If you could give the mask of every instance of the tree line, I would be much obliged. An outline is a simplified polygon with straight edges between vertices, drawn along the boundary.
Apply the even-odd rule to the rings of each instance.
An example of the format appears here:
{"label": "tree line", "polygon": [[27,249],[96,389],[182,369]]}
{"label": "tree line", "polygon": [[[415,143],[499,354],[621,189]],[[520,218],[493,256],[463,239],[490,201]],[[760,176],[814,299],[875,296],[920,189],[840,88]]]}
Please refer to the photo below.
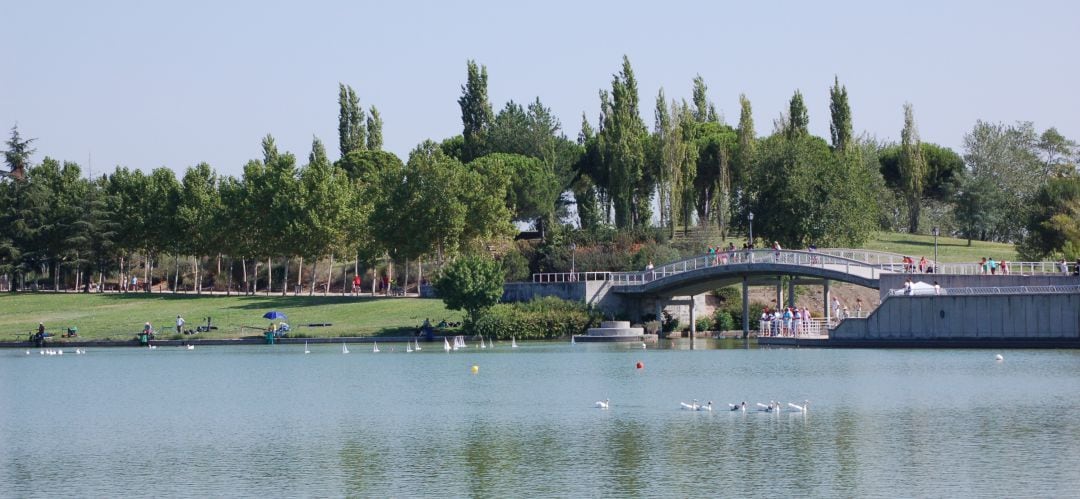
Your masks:
{"label": "tree line", "polygon": [[[963,153],[920,140],[912,106],[904,104],[899,144],[856,134],[847,89],[836,77],[828,89],[830,137],[811,135],[803,93],[797,89],[767,136],[757,136],[750,98],[742,94],[736,126],[725,123],[700,75],[691,82],[689,98],[668,98],[662,88],[654,98],[652,127],[646,124],[632,64],[625,56],[609,87],[599,90],[596,118],[583,113],[577,137],[568,138],[559,119],[536,97],[521,103],[511,100],[496,112],[488,98],[488,68],[469,60],[459,100],[463,133],[440,141],[424,140],[404,160],[382,149],[383,120],[375,105],[365,110],[352,86],[339,85],[338,161],[331,161],[322,142],[314,137],[306,162],[278,149],[271,134],[261,140],[261,157],[247,161],[239,178],[220,174],[205,162],[188,168],[180,178],[168,167],[145,172],[121,166],[102,176],[87,179],[77,163],[47,158],[32,165],[33,143],[13,127],[4,152],[8,171],[0,184],[0,273],[21,281],[49,277],[54,287],[89,286],[87,276],[168,280],[193,278],[196,291],[210,278],[216,286],[251,290],[257,281],[266,289],[287,289],[292,261],[298,284],[319,274],[319,262],[357,271],[387,262],[414,262],[421,281],[424,261],[438,264],[463,253],[487,253],[514,237],[515,223],[531,225],[549,245],[563,245],[584,233],[650,231],[669,237],[702,226],[724,235],[745,234],[750,213],[755,214],[755,234],[788,247],[860,245],[875,229],[926,233],[933,226],[946,235],[1017,243],[1024,258],[1080,257],[1080,194],[1076,143],[1052,128],[1039,132],[1030,121],[1011,124],[979,122],[965,135]],[[169,256],[173,268],[161,268]]]}

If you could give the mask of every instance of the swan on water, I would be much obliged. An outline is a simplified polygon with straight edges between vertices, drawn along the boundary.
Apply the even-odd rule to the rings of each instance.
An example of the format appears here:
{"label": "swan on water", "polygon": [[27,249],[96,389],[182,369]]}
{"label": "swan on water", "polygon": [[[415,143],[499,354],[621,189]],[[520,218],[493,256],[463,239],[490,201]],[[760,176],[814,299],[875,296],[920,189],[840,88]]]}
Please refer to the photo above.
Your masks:
{"label": "swan on water", "polygon": [[700,405],[698,403],[697,399],[693,399],[692,403],[688,404],[684,402],[680,402],[681,409],[695,411],[699,409]]}
{"label": "swan on water", "polygon": [[746,407],[747,405],[745,401],[742,402],[738,404],[734,403],[729,403],[729,410],[732,411],[740,411],[740,410],[744,412],[746,411]]}
{"label": "swan on water", "polygon": [[995,360],[999,362],[1004,360],[1004,358],[1001,354],[997,354],[995,357]]}
{"label": "swan on water", "polygon": [[774,401],[770,401],[768,405],[760,403],[755,404],[759,407],[759,411],[771,413],[774,412],[778,412],[780,408],[780,404]]}
{"label": "swan on water", "polygon": [[809,405],[809,400],[804,400],[801,406],[791,402],[788,403],[788,406],[796,410],[796,411],[806,413]]}
{"label": "swan on water", "polygon": [[195,345],[192,345],[190,344],[186,346],[187,351],[188,350],[193,350],[195,349]]}
{"label": "swan on water", "polygon": [[596,407],[600,409],[608,409],[609,407],[610,399],[606,399],[602,401],[597,401],[595,404]]}
{"label": "swan on water", "polygon": [[710,413],[713,409],[713,402],[708,400],[707,404],[698,406],[697,410],[700,411],[710,411]]}
{"label": "swan on water", "polygon": [[31,353],[31,351],[30,350],[26,350],[26,355],[30,355]]}
{"label": "swan on water", "polygon": [[641,345],[642,349],[647,349],[646,343],[644,342],[643,341]]}

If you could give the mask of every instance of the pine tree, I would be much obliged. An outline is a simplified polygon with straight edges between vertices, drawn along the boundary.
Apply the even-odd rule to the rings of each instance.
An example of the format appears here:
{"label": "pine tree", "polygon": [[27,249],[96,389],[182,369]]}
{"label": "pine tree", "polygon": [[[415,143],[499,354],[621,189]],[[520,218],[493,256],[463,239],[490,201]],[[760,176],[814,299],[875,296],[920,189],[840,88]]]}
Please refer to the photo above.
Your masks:
{"label": "pine tree", "polygon": [[922,153],[920,140],[913,115],[913,109],[911,103],[904,103],[904,126],[902,131],[901,154],[899,166],[902,183],[908,201],[909,227],[909,233],[918,233],[921,202],[926,166]]}
{"label": "pine tree", "polygon": [[832,144],[834,151],[842,152],[846,151],[851,144],[853,133],[852,117],[847,94],[846,86],[841,87],[837,77],[834,78],[834,86],[830,87],[830,105],[831,119],[830,128]]}
{"label": "pine tree", "polygon": [[488,77],[486,66],[478,66],[474,60],[468,60],[467,65],[467,83],[461,87],[462,94],[458,101],[462,113],[463,131],[463,137],[465,142],[463,162],[468,162],[486,153],[486,140],[493,121],[493,112],[488,97],[487,81]]}
{"label": "pine tree", "polygon": [[11,128],[11,137],[6,143],[8,149],[4,151],[5,161],[9,168],[8,176],[18,179],[24,179],[29,165],[30,156],[36,151],[29,146],[37,139],[33,138],[23,140],[20,135],[17,124]]}
{"label": "pine tree", "polygon": [[382,132],[383,122],[380,114],[375,106],[371,106],[367,120],[367,150],[378,151],[382,150],[383,144],[383,136]]}
{"label": "pine tree", "polygon": [[786,134],[789,139],[794,139],[808,135],[808,113],[801,92],[796,90],[790,101]]}

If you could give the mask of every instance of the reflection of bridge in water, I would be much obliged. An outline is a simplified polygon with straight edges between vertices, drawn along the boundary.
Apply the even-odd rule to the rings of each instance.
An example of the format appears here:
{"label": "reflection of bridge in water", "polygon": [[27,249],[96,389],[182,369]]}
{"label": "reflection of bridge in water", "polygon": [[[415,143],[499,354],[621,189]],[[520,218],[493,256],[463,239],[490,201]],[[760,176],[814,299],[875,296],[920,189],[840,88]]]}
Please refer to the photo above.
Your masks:
{"label": "reflection of bridge in water", "polygon": [[[823,285],[825,300],[821,313],[827,326],[836,324],[830,306],[830,282],[837,281],[879,290],[883,299],[888,296],[888,287],[899,284],[908,277],[918,280],[935,280],[953,276],[975,276],[989,272],[979,263],[938,263],[930,261],[921,274],[916,266],[904,262],[903,255],[875,251],[847,249],[825,249],[814,251],[761,249],[757,250],[740,250],[699,256],[658,266],[649,270],[629,272],[606,272],[534,274],[533,282],[602,282],[602,286],[596,286],[596,296],[585,298],[591,303],[600,305],[600,298],[614,294],[622,309],[644,310],[646,302],[652,302],[658,319],[666,305],[685,305],[689,307],[691,338],[696,331],[696,301],[694,297],[723,286],[742,284],[743,334],[749,334],[749,286],[776,286],[776,304],[784,304],[784,280],[787,276],[787,306],[794,306],[795,286]],[[1064,272],[1057,264],[1050,262],[1011,262],[997,269],[998,273],[1011,276],[1037,276],[1060,275]],[[883,292],[883,280],[887,282]]]}

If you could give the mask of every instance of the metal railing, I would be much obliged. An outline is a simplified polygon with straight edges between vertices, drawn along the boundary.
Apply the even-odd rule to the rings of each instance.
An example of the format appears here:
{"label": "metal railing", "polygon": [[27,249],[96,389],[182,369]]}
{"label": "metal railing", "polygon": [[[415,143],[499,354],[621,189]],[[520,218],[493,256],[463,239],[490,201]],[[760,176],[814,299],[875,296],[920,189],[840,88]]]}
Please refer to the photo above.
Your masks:
{"label": "metal railing", "polygon": [[650,270],[631,272],[610,272],[610,279],[613,285],[639,285],[667,277],[701,269],[750,264],[771,264],[794,265],[840,271],[870,279],[878,279],[882,272],[894,272],[892,264],[877,265],[842,257],[807,251],[779,250],[763,249],[765,250],[742,250],[702,255],[657,267]]}
{"label": "metal railing", "polygon": [[609,278],[611,272],[567,272],[563,273],[537,273],[532,275],[532,282],[541,283],[556,283],[586,281],[603,281]]}
{"label": "metal railing", "polygon": [[706,254],[663,265],[651,270],[628,272],[573,272],[533,274],[531,281],[541,283],[612,280],[613,285],[637,285],[694,270],[725,265],[756,263],[773,263],[824,268],[852,273],[853,267],[861,277],[876,279],[883,273],[970,275],[988,274],[1005,275],[1068,275],[1069,267],[1058,262],[1012,262],[1000,263],[995,272],[978,262],[937,264],[929,260],[921,273],[918,268],[918,263],[904,264],[902,255],[877,251],[830,248],[814,251],[758,249],[750,250],[720,251],[714,254]]}
{"label": "metal railing", "polygon": [[815,336],[819,337],[828,336],[828,331],[836,326],[840,320],[832,317],[829,321],[823,318],[814,318],[807,320],[800,320],[797,328],[793,320],[790,325],[783,319],[762,320],[759,322],[758,337],[792,337]]}
{"label": "metal railing", "polygon": [[918,290],[909,293],[907,289],[893,289],[889,290],[888,296],[916,296],[939,295],[991,295],[1014,294],[1061,294],[1080,293],[1080,285],[1061,285],[1057,286],[1018,286],[984,287],[942,288],[936,293],[932,290],[926,291]]}

